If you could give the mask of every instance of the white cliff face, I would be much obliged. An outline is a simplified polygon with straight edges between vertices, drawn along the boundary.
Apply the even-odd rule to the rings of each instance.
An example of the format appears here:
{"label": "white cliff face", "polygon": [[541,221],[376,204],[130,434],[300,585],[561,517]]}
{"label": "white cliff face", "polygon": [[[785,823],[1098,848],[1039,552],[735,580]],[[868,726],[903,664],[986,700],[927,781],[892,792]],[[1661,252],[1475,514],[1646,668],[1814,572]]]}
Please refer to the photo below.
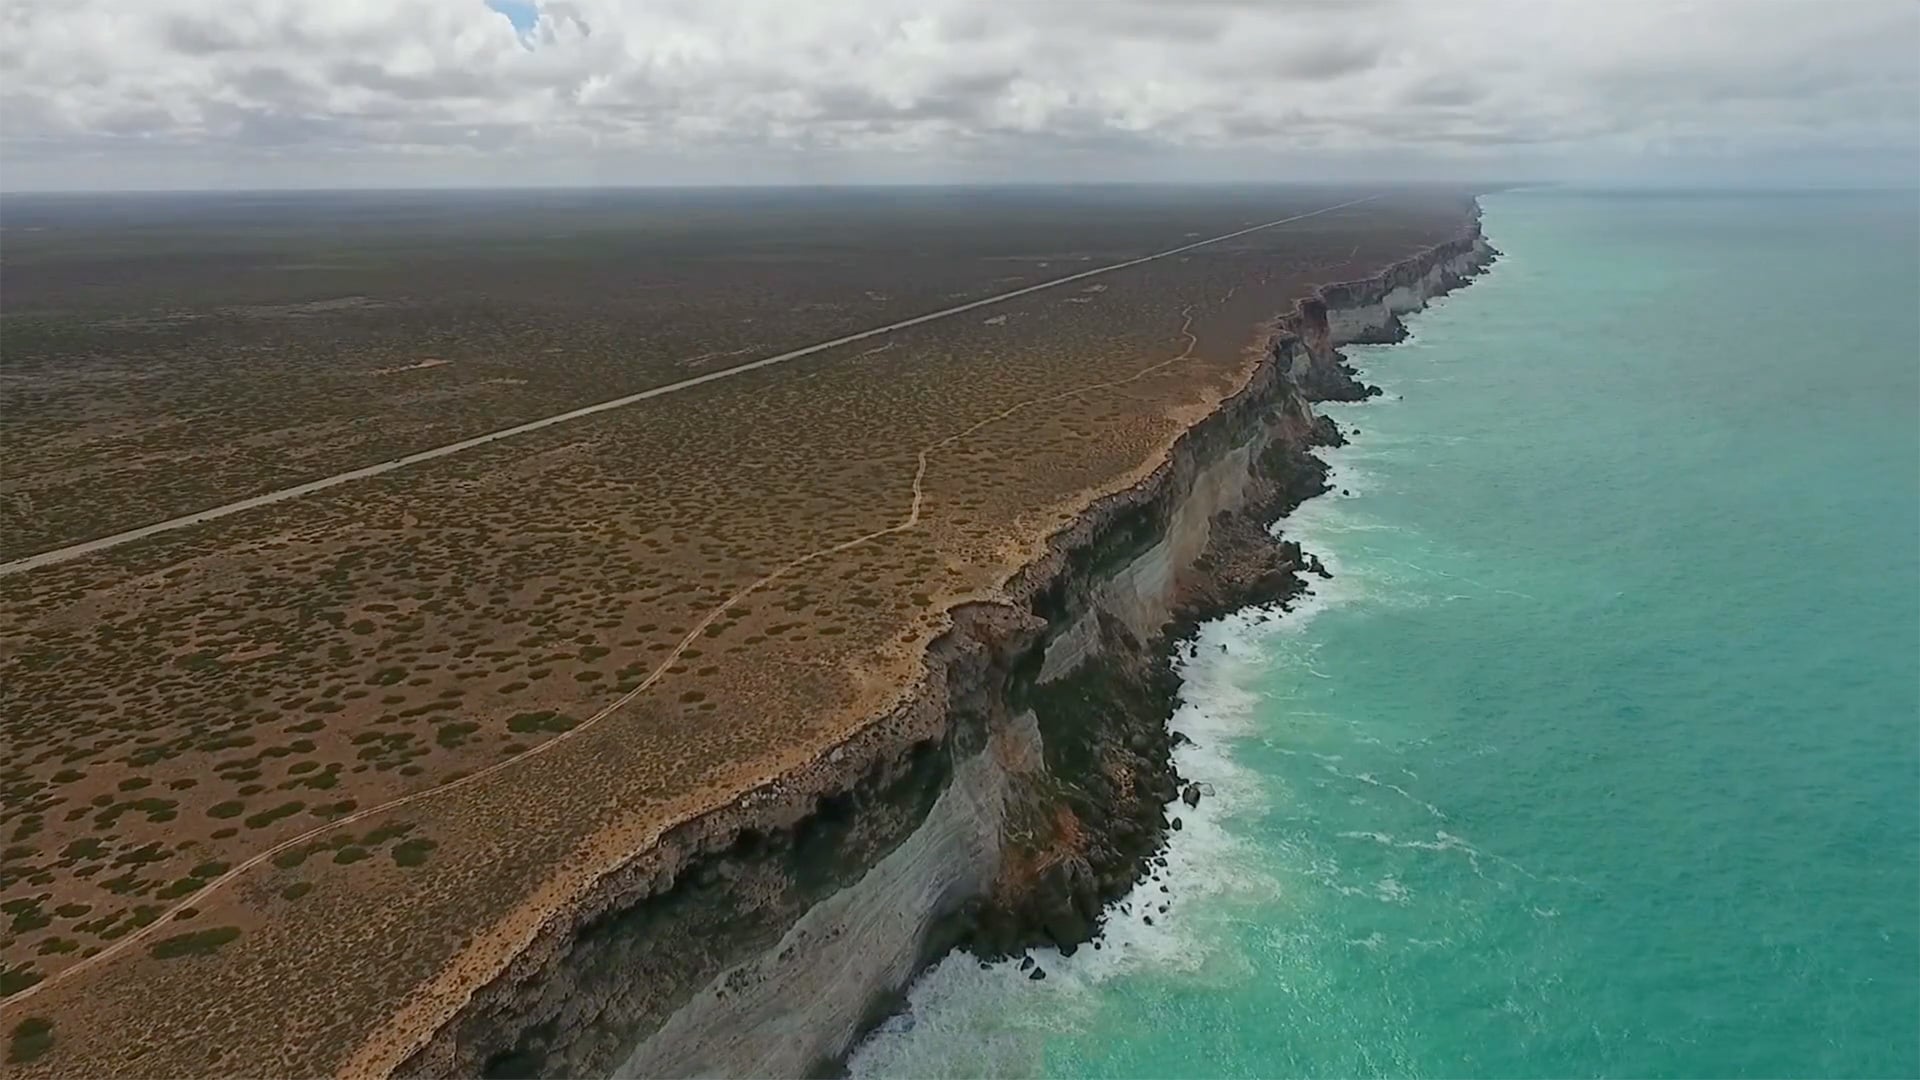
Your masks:
{"label": "white cliff face", "polygon": [[1210,521],[1217,512],[1237,510],[1245,503],[1250,460],[1267,441],[1264,437],[1237,446],[1199,472],[1163,535],[1149,548],[1095,585],[1091,607],[1048,644],[1038,682],[1045,685],[1069,674],[1100,647],[1099,614],[1117,617],[1139,640],[1150,640],[1160,632],[1176,602],[1180,574],[1190,567],[1206,547],[1211,534]]}
{"label": "white cliff face", "polygon": [[799,1076],[819,1062],[842,1057],[851,1047],[876,988],[905,987],[922,961],[921,947],[935,919],[987,890],[999,869],[1003,830],[1016,779],[1042,769],[1040,735],[1032,712],[1024,712],[991,737],[986,750],[961,763],[920,828],[856,882],[809,909],[769,952],[720,974],[629,1056],[614,1076]]}
{"label": "white cliff face", "polygon": [[1398,340],[1405,332],[1400,316],[1419,310],[1433,297],[1445,292],[1453,283],[1475,271],[1491,254],[1491,250],[1477,234],[1471,248],[1431,266],[1415,281],[1395,286],[1376,301],[1329,309],[1327,318],[1331,344],[1335,347],[1357,342],[1377,342]]}

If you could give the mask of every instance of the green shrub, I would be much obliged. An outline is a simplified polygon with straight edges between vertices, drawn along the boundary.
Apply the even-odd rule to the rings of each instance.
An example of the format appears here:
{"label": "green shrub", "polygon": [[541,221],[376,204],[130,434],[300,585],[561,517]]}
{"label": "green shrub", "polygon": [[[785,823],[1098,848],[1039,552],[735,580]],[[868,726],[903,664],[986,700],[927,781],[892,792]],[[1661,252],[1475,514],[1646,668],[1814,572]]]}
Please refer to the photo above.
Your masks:
{"label": "green shrub", "polygon": [[169,959],[188,956],[209,955],[239,937],[241,932],[238,927],[227,926],[189,932],[160,939],[148,946],[149,955],[157,959]]}
{"label": "green shrub", "polygon": [[423,837],[418,837],[405,840],[395,845],[391,852],[391,856],[396,864],[403,867],[410,867],[422,865],[428,860],[429,853],[438,846],[436,842]]}
{"label": "green shrub", "polygon": [[13,1027],[10,1038],[7,1059],[10,1064],[27,1064],[43,1056],[53,1043],[53,1026],[51,1021],[42,1017],[26,1017]]}
{"label": "green shrub", "polygon": [[479,728],[479,723],[470,721],[457,721],[442,725],[437,729],[435,737],[440,746],[450,749],[462,745],[470,734]]}
{"label": "green shrub", "polygon": [[538,711],[517,714],[507,720],[508,730],[515,733],[529,733],[542,731],[563,732],[572,728],[576,722],[570,718],[551,711]]}
{"label": "green shrub", "polygon": [[250,828],[263,828],[283,818],[289,817],[304,809],[306,804],[299,800],[292,800],[270,809],[251,815],[245,819],[245,824]]}

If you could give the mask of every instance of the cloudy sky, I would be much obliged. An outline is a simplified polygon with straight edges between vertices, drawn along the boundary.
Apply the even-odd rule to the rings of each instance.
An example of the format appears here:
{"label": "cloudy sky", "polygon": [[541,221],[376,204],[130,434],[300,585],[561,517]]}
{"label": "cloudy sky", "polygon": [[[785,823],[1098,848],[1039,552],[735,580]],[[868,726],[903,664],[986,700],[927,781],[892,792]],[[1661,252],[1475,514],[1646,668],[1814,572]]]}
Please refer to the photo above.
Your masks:
{"label": "cloudy sky", "polygon": [[1920,182],[1920,0],[518,0],[0,0],[0,187],[23,189],[1063,180],[1471,178],[1774,183]]}

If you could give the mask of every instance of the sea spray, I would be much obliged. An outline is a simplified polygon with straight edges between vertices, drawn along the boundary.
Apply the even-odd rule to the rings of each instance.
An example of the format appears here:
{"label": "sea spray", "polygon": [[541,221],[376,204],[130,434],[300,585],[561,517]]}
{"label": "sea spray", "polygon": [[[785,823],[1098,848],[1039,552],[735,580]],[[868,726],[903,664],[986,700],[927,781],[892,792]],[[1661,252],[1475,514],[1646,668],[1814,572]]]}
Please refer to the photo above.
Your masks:
{"label": "sea spray", "polygon": [[[1260,781],[1235,763],[1229,744],[1250,731],[1262,701],[1248,685],[1271,660],[1266,645],[1281,625],[1278,609],[1253,609],[1209,623],[1179,649],[1174,662],[1183,682],[1182,701],[1168,725],[1188,739],[1174,751],[1178,771],[1207,791],[1195,807],[1176,800],[1167,809],[1183,826],[1171,836],[1158,865],[1127,897],[1108,906],[1097,947],[1082,947],[1069,957],[1052,948],[1035,948],[1024,957],[984,963],[966,952],[951,955],[923,975],[909,993],[906,1008],[870,1034],[847,1062],[852,1077],[1019,1077],[1044,1075],[1047,1038],[1073,1030],[1096,1010],[1102,986],[1135,971],[1181,972],[1237,963],[1212,946],[1212,936],[1199,926],[1226,896],[1271,896],[1282,884],[1258,870],[1226,823],[1237,807],[1262,798]],[[1321,606],[1308,596],[1296,603],[1311,610]]]}

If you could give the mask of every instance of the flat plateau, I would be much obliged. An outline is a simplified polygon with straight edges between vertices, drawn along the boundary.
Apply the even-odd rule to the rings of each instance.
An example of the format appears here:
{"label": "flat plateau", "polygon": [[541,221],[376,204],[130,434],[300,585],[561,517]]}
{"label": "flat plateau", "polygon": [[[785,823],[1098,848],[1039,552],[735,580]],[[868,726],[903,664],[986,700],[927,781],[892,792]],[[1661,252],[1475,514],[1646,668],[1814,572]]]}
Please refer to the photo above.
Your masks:
{"label": "flat plateau", "polygon": [[[0,579],[4,656],[4,1020],[45,1019],[54,1037],[23,1075],[788,1071],[833,1059],[935,948],[1078,932],[1046,909],[1049,887],[1110,893],[1154,830],[1115,844],[1083,827],[1097,812],[1045,794],[1094,766],[1131,806],[1151,802],[1151,737],[1128,752],[1082,715],[1087,697],[1138,684],[1141,717],[1162,688],[1145,661],[1172,623],[1246,556],[1226,525],[1298,496],[1303,448],[1325,435],[1305,403],[1342,379],[1334,345],[1391,334],[1398,317],[1484,262],[1469,199],[1456,192],[1234,191],[1210,200],[1149,194],[1081,216],[988,206],[845,236],[848,207],[781,204],[757,233],[627,213],[606,242],[536,250],[540,283],[515,293],[498,260],[526,237],[486,238],[460,259],[383,237],[236,244],[278,271],[234,280],[162,245],[104,291],[64,284],[79,256],[30,250],[7,264],[9,357],[6,503],[24,525],[9,556],[47,550],[756,360],[1213,236],[1221,242],[820,349],[781,363]],[[787,1058],[731,1032],[834,962],[841,1011],[807,1019]],[[1257,582],[1298,569],[1298,550],[1255,558]],[[870,926],[875,904],[905,905],[913,917]]]}

